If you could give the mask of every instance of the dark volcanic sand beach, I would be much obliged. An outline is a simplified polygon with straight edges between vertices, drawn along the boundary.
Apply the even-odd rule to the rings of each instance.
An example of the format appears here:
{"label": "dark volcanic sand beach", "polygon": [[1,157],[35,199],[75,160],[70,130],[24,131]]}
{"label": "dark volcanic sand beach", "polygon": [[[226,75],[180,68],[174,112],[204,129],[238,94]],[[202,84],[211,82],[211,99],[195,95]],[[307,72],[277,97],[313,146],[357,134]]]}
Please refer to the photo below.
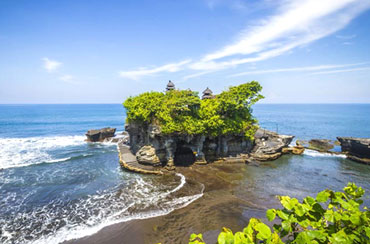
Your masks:
{"label": "dark volcanic sand beach", "polygon": [[281,207],[275,195],[287,195],[301,199],[308,195],[313,196],[318,192],[327,188],[340,191],[349,181],[354,182],[365,189],[364,206],[370,206],[368,173],[370,173],[370,168],[366,165],[356,163],[342,157],[335,157],[317,153],[308,152],[307,155],[297,156],[285,155],[275,161],[262,163],[258,166],[239,164],[216,163],[207,165],[198,165],[187,168],[177,167],[177,172],[186,176],[187,184],[184,188],[194,189],[197,181],[205,185],[204,195],[200,198],[184,208],[175,210],[166,215],[142,220],[135,220],[106,227],[95,234],[80,239],[67,242],[68,243],[88,244],[93,243],[125,243],[129,244],[154,243],[170,244],[187,243],[191,233],[202,233],[207,244],[214,244],[222,227],[228,227],[234,231],[241,231],[247,224],[251,217],[263,218],[266,223],[265,214],[266,209]]}
{"label": "dark volcanic sand beach", "polygon": [[[224,225],[234,230],[240,230],[246,225],[249,218],[253,216],[263,217],[264,213],[267,208],[260,203],[252,203],[242,199],[234,194],[244,177],[246,165],[242,164],[214,164],[202,166],[193,166],[190,168],[177,168],[177,172],[181,173],[186,176],[187,181],[199,181],[205,185],[204,196],[184,208],[176,210],[167,215],[141,220],[135,220],[106,227],[94,235],[66,243],[78,243],[80,244],[95,243],[187,243],[190,233],[203,233],[205,240],[209,243],[215,243],[219,232]],[[246,214],[246,209],[250,210]]]}

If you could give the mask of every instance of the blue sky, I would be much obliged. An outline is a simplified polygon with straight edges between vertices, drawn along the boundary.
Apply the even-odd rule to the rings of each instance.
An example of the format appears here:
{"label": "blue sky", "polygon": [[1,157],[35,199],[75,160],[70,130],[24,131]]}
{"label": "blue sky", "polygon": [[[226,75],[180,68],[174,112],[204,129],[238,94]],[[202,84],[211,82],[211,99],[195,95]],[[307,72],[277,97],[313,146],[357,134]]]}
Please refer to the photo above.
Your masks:
{"label": "blue sky", "polygon": [[0,0],[0,103],[121,103],[126,97],[150,90],[162,91],[168,80],[172,79],[178,88],[203,91],[208,85],[216,94],[230,86],[257,79],[263,85],[264,103],[370,103],[370,1],[360,0],[263,0],[259,1],[241,0],[189,0],[185,1],[125,0],[88,1],[72,0],[56,1]]}

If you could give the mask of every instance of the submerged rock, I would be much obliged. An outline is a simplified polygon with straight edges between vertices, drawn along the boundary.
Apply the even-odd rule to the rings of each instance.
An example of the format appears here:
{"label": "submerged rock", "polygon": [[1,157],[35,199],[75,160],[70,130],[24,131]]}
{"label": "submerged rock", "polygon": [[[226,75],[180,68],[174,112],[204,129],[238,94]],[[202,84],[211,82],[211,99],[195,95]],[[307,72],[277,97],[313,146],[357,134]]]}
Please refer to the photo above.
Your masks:
{"label": "submerged rock", "polygon": [[334,148],[334,141],[325,139],[313,139],[308,142],[309,144],[308,149],[310,149],[315,150],[321,152],[328,152],[332,149]]}
{"label": "submerged rock", "polygon": [[304,140],[298,140],[300,139],[296,140],[296,145],[299,146],[304,146],[302,147],[308,148],[309,146],[309,145],[308,141]]}
{"label": "submerged rock", "polygon": [[337,138],[341,145],[341,148],[342,152],[346,153],[348,158],[361,163],[370,164],[370,138],[364,138],[342,137],[337,137]]}
{"label": "submerged rock", "polygon": [[86,135],[87,137],[87,141],[92,142],[101,142],[108,138],[114,137],[116,129],[117,128],[113,128],[107,127],[108,128],[96,129],[95,129],[87,131]]}

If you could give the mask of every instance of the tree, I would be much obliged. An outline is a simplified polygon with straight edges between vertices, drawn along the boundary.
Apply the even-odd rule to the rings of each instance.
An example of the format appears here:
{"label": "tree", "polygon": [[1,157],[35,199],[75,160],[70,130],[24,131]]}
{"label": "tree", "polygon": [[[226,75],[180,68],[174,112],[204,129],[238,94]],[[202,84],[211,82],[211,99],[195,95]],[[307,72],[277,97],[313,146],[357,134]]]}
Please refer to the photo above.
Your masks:
{"label": "tree", "polygon": [[254,81],[232,87],[211,99],[200,100],[197,93],[187,90],[172,90],[165,93],[155,92],[147,92],[135,97],[130,97],[123,103],[127,111],[127,122],[146,124],[153,123],[160,126],[162,134],[169,134],[176,133],[193,135],[198,134],[202,134],[214,136],[238,134],[243,134],[252,140],[257,127],[257,121],[252,115],[252,110],[251,106],[263,97],[260,93],[262,88],[258,82]]}

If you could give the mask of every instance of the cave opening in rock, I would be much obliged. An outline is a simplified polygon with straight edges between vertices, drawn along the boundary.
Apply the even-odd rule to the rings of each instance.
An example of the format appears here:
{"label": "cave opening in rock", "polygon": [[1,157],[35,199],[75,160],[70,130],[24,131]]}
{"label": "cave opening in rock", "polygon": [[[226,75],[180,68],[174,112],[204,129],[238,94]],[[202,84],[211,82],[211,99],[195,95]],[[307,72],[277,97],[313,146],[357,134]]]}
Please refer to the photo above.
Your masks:
{"label": "cave opening in rock", "polygon": [[175,152],[174,160],[174,164],[177,166],[187,166],[192,165],[195,161],[195,156],[193,152],[190,148],[185,145],[184,145],[181,143],[179,143]]}

